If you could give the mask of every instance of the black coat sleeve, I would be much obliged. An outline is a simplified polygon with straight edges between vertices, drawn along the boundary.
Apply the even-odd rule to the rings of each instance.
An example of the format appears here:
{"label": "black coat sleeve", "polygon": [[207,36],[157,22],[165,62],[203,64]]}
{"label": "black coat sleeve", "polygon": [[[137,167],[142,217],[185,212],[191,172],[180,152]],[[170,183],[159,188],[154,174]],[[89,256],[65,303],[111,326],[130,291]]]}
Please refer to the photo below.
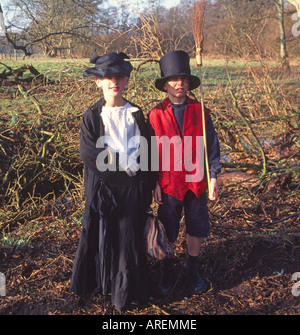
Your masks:
{"label": "black coat sleeve", "polygon": [[111,175],[115,172],[107,170],[102,172],[98,170],[96,163],[97,158],[100,153],[106,149],[102,147],[97,147],[97,142],[99,138],[99,127],[101,127],[101,120],[100,116],[95,118],[96,111],[92,109],[88,109],[86,113],[84,114],[81,126],[80,141],[80,156],[85,165],[85,168],[87,168],[95,174],[100,179],[104,181]]}
{"label": "black coat sleeve", "polygon": [[207,128],[207,142],[208,156],[210,175],[211,178],[217,178],[218,173],[222,172],[221,171],[220,156],[220,147],[216,131],[215,130],[211,117],[209,115],[206,126]]}

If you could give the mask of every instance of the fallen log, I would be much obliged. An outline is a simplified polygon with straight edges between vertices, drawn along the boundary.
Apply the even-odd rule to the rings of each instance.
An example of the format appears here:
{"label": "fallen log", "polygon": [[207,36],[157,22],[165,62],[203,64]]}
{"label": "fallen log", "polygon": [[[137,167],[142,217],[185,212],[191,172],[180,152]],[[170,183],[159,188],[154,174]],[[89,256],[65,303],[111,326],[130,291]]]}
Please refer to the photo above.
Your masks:
{"label": "fallen log", "polygon": [[[22,81],[23,82],[30,82],[34,80],[37,81],[37,80],[42,81],[50,81],[34,67],[31,65],[24,65],[20,68],[14,69],[1,62],[0,63],[8,69],[8,72],[5,68],[4,70],[0,75],[0,79],[5,80],[14,80],[18,82]],[[24,73],[27,73],[25,72],[29,72],[34,76],[27,78],[23,78]]]}

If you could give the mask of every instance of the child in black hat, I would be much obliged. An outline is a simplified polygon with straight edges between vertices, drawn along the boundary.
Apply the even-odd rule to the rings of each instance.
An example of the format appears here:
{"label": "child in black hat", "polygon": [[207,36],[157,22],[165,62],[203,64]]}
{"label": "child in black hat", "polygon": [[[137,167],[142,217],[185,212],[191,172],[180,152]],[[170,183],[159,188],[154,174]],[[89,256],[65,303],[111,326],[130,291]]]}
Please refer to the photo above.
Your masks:
{"label": "child in black hat", "polygon": [[71,290],[80,295],[91,293],[111,294],[112,304],[118,309],[124,309],[129,303],[144,300],[147,296],[147,287],[146,264],[143,242],[143,234],[146,208],[148,208],[151,192],[147,185],[149,179],[146,171],[141,171],[138,160],[140,151],[145,143],[142,139],[147,137],[147,130],[143,113],[140,108],[124,99],[122,95],[124,89],[128,83],[132,65],[124,59],[124,54],[109,53],[101,57],[94,52],[90,61],[96,66],[85,71],[84,76],[94,75],[97,86],[102,89],[104,97],[86,111],[83,116],[80,139],[80,154],[84,164],[84,177],[86,201],[84,215],[82,221],[82,231],[74,263],[71,284]]}
{"label": "child in black hat", "polygon": [[[150,111],[148,123],[151,135],[156,137],[155,149],[158,160],[158,173],[153,173],[156,180],[154,191],[154,199],[159,205],[158,216],[165,227],[169,242],[173,247],[178,235],[182,209],[184,209],[187,238],[188,255],[187,270],[187,275],[192,293],[196,294],[208,291],[209,285],[205,278],[200,275],[198,268],[198,259],[201,249],[201,241],[209,235],[209,222],[206,190],[207,186],[205,178],[204,167],[202,114],[201,104],[197,101],[192,99],[187,96],[188,91],[197,88],[200,84],[200,78],[191,74],[188,54],[184,51],[176,50],[166,54],[160,59],[161,78],[157,79],[155,83],[156,88],[167,93],[167,98]],[[218,196],[217,174],[222,170],[219,162],[220,152],[218,139],[211,120],[209,109],[205,107],[205,118],[209,167],[211,180],[210,199],[215,200]],[[168,258],[163,265],[163,275],[158,287],[160,295],[169,295],[174,283],[173,260]]]}

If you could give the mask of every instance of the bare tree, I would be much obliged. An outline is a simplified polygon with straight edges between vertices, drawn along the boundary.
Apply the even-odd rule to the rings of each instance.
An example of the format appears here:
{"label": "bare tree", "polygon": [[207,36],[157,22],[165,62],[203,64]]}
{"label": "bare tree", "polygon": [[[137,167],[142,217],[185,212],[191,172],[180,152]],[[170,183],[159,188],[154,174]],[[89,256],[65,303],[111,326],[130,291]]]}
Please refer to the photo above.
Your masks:
{"label": "bare tree", "polygon": [[278,13],[278,18],[280,37],[280,50],[281,64],[282,74],[285,75],[289,75],[291,71],[290,68],[288,57],[287,47],[286,42],[286,37],[284,23],[284,0],[273,0],[277,9]]}
{"label": "bare tree", "polygon": [[16,37],[16,41],[12,41],[11,34],[6,30],[6,37],[9,43],[16,49],[23,50],[26,56],[32,53],[33,48],[41,48],[44,54],[50,56],[56,56],[60,53],[71,55],[71,51],[75,46],[75,41],[83,42],[92,38],[96,28],[100,29],[105,26],[101,21],[101,14],[99,7],[103,0],[41,0],[13,0],[12,3],[18,10],[15,16],[10,21],[10,26]]}
{"label": "bare tree", "polygon": [[0,4],[0,25],[3,32],[9,44],[10,43],[12,45],[15,50],[20,50],[24,52],[25,56],[31,56],[32,54],[32,52],[28,51],[26,47],[27,46],[20,45],[12,38],[8,32],[7,28],[5,24],[4,15],[1,3]]}

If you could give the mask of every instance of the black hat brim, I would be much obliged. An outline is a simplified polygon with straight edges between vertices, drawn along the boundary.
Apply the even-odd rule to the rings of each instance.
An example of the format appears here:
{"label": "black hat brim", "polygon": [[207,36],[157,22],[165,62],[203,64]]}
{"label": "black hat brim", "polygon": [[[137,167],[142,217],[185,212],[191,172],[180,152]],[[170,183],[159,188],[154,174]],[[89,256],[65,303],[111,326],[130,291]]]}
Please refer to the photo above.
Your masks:
{"label": "black hat brim", "polygon": [[[114,53],[111,53],[101,57],[98,57],[95,67],[86,69],[83,74],[84,77],[88,77],[88,76],[92,75],[100,79],[102,79],[107,76],[109,75],[116,74],[122,74],[130,78],[130,74],[133,69],[133,67],[130,62],[126,61],[118,55]],[[102,61],[99,65],[98,60]]]}
{"label": "black hat brim", "polygon": [[156,79],[155,83],[155,87],[159,90],[165,92],[166,92],[163,88],[164,85],[167,80],[172,77],[182,76],[187,77],[189,78],[190,86],[190,90],[193,90],[200,86],[200,78],[196,76],[185,73],[180,73],[178,74],[174,74],[171,76],[167,76],[160,78]]}
{"label": "black hat brim", "polygon": [[88,68],[88,69],[84,71],[83,76],[86,77],[93,75],[97,78],[102,79],[107,76],[109,75],[116,74],[122,74],[128,77],[130,77],[131,68],[128,68],[124,69],[123,67],[115,66],[113,68],[107,69],[104,71],[100,69],[100,70],[96,68]]}

